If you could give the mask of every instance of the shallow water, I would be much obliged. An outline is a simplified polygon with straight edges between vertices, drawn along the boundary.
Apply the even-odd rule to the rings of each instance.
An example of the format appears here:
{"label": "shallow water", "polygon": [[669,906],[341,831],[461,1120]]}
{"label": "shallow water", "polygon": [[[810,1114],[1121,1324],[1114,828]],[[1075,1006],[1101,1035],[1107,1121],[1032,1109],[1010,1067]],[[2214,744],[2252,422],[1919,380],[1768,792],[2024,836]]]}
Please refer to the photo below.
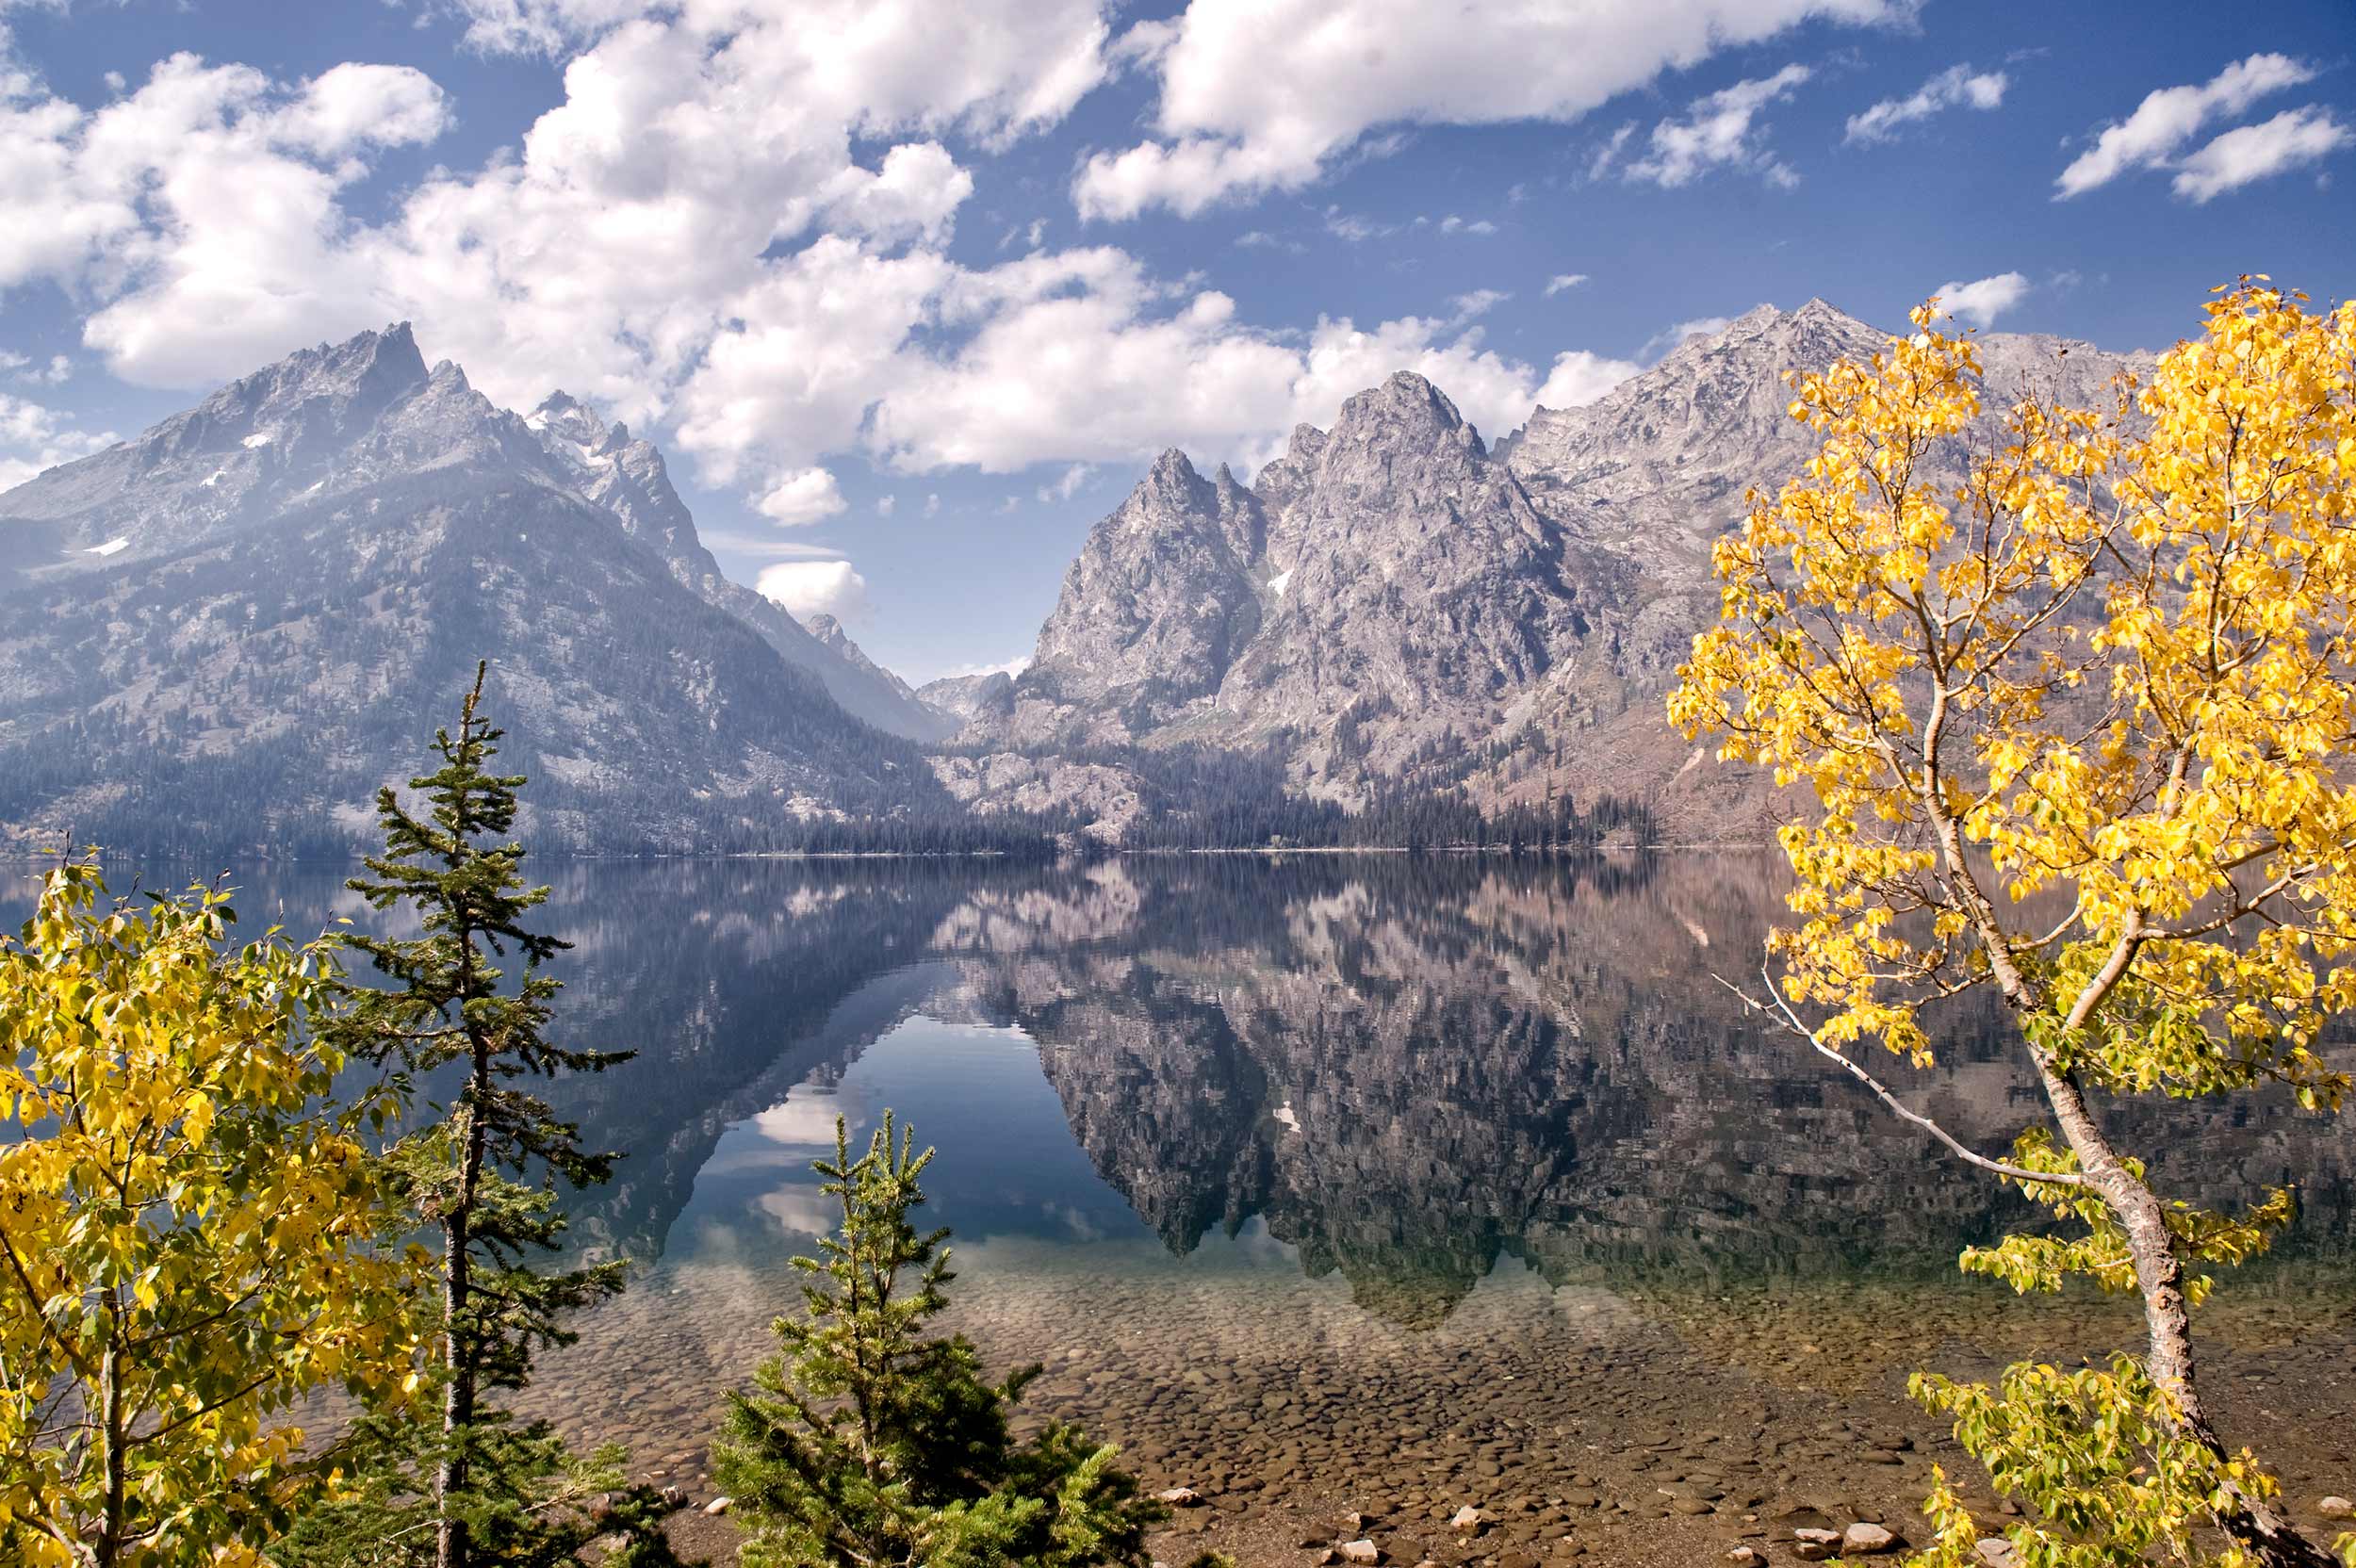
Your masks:
{"label": "shallow water", "polygon": [[[2028,1302],[1955,1273],[1955,1251],[2032,1217],[1998,1186],[1952,1164],[1821,1061],[1754,1026],[1711,976],[1749,974],[1780,897],[1762,860],[1700,855],[1568,866],[1395,856],[1144,858],[1058,870],[893,862],[548,863],[568,1037],[642,1054],[608,1074],[557,1083],[550,1096],[594,1145],[625,1151],[615,1182],[572,1205],[578,1239],[642,1264],[629,1295],[587,1318],[580,1345],[549,1358],[529,1403],[585,1436],[627,1438],[645,1467],[696,1478],[716,1398],[768,1350],[767,1320],[795,1294],[788,1258],[831,1221],[809,1161],[830,1149],[838,1114],[860,1140],[888,1106],[937,1149],[929,1217],[956,1229],[957,1319],[994,1362],[1047,1361],[1036,1403],[1121,1441],[1156,1478],[1232,1494],[1234,1510],[1353,1505],[1417,1520],[1466,1497],[1529,1496],[1533,1550],[1562,1512],[1581,1534],[1652,1518],[1683,1474],[1710,1482],[1722,1522],[1792,1497],[1898,1507],[1952,1451],[1900,1395],[1911,1368],[1977,1373],[2021,1355],[2069,1359],[2133,1343],[2126,1304],[2077,1298]],[[2226,1201],[2296,1180],[2303,1212],[2279,1258],[2228,1287],[2203,1321],[2231,1437],[2267,1448],[2299,1487],[2347,1484],[2356,1139],[2282,1101],[2117,1106],[2113,1118],[2182,1196]],[[1998,1151],[2037,1110],[1997,1018],[1958,1007],[1939,1069],[1889,1072],[1967,1142]],[[242,909],[306,930],[333,912],[375,919],[337,889],[340,867],[251,870]]]}

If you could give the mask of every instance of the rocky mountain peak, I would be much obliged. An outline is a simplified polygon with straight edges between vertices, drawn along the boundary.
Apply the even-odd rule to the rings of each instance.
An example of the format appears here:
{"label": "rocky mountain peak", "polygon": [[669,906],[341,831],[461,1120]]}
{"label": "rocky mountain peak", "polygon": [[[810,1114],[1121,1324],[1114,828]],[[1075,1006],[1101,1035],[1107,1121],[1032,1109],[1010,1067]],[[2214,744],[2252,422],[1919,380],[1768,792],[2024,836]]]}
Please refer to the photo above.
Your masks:
{"label": "rocky mountain peak", "polygon": [[634,441],[627,425],[619,421],[607,422],[588,405],[560,389],[549,394],[525,419],[526,425],[544,435],[570,444],[582,456],[612,456],[636,445],[651,449],[651,443]]}
{"label": "rocky mountain peak", "polygon": [[1175,497],[1202,485],[1203,480],[1183,449],[1171,447],[1158,455],[1140,482],[1140,489],[1150,488],[1157,493]]}
{"label": "rocky mountain peak", "polygon": [[1445,393],[1418,373],[1404,370],[1396,372],[1379,385],[1348,399],[1324,446],[1387,441],[1448,441],[1486,454],[1480,437]]}
{"label": "rocky mountain peak", "polygon": [[406,321],[377,331],[366,331],[343,342],[305,348],[217,390],[192,410],[164,421],[140,438],[137,449],[147,466],[195,453],[342,437],[367,429],[385,409],[427,382],[430,373]]}

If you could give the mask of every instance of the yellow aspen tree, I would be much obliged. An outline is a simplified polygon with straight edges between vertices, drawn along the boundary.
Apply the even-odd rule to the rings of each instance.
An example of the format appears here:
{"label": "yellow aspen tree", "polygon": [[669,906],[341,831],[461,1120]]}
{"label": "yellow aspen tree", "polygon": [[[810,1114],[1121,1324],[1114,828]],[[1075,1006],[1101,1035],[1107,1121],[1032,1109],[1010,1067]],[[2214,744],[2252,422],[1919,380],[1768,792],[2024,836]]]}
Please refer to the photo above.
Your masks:
{"label": "yellow aspen tree", "polygon": [[365,1141],[370,1126],[399,1108],[390,1088],[361,1088],[329,1108],[341,1059],[310,1027],[335,969],[326,944],[226,943],[233,910],[217,889],[135,903],[109,898],[96,864],[69,861],[46,874],[36,911],[15,940],[0,938],[0,1112],[10,1125],[0,1143],[0,1560],[32,1568],[227,1568],[253,1563],[324,1469],[290,1408],[313,1391],[339,1386],[373,1402],[396,1400],[414,1380],[421,1345],[415,1319],[422,1258],[399,1241],[405,1226]]}
{"label": "yellow aspen tree", "polygon": [[[2211,1285],[2203,1269],[2259,1252],[2294,1210],[2287,1191],[2230,1216],[2177,1202],[2103,1127],[2105,1096],[2213,1096],[2280,1084],[2309,1108],[2336,1112],[2348,1083],[2315,1049],[2326,1021],[2356,999],[2356,304],[2320,311],[2254,276],[2214,295],[2203,333],[2160,356],[2145,385],[2124,378],[2111,407],[2070,408],[2032,382],[1990,435],[1978,352],[1926,303],[1885,354],[1795,380],[1792,413],[1824,436],[1819,455],[1715,548],[1723,614],[1695,643],[1668,712],[1688,734],[1719,736],[1722,758],[1773,768],[1796,816],[1778,834],[1796,877],[1792,924],[1771,935],[1755,1007],[1834,1059],[1960,1158],[2050,1206],[2072,1230],[1967,1251],[1962,1266],[2032,1291],[2078,1276],[2141,1298],[2148,1343],[2106,1367],[2015,1366],[1993,1387],[1918,1376],[1913,1390],[2036,1515],[2006,1531],[2028,1565],[2135,1563],[2148,1556],[2320,1568],[2333,1558],[2284,1518],[2258,1460],[2221,1438],[2199,1392],[2190,1315]],[[1922,1066],[1937,1053],[1934,1002],[1985,988],[2007,1008],[2049,1114],[2001,1158],[1975,1152],[1899,1102],[1858,1058],[1874,1042]],[[1963,1561],[1975,1529],[1941,1477],[1934,1560]]]}

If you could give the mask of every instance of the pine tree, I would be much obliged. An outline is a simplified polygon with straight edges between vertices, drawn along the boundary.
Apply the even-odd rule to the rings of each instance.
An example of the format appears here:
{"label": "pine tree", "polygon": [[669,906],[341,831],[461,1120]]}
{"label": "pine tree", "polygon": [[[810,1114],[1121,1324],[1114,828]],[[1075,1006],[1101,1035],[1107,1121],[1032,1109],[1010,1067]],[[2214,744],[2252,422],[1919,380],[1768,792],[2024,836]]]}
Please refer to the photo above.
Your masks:
{"label": "pine tree", "polygon": [[803,1313],[775,1321],[782,1350],[758,1368],[753,1391],[732,1394],[714,1469],[745,1528],[744,1567],[968,1568],[1010,1561],[1054,1568],[1144,1561],[1143,1531],[1161,1512],[1113,1462],[1116,1450],[1058,1421],[1021,1445],[1008,1432],[1008,1413],[1040,1368],[1022,1367],[998,1385],[984,1380],[977,1351],[964,1336],[926,1337],[924,1327],[945,1307],[950,1273],[945,1228],[919,1236],[908,1217],[924,1200],[918,1179],[933,1158],[887,1115],[862,1157],[853,1162],[840,1119],[835,1159],[814,1165],[843,1212],[839,1233],[819,1240],[820,1255],[794,1260],[806,1276]]}
{"label": "pine tree", "polygon": [[[509,841],[525,778],[486,771],[503,733],[480,712],[486,668],[480,663],[456,732],[436,732],[441,768],[411,782],[427,808],[421,816],[385,788],[376,801],[385,845],[347,886],[381,911],[408,904],[420,916],[421,935],[408,940],[348,935],[391,986],[353,989],[336,1037],[347,1051],[407,1079],[455,1067],[464,1076],[442,1117],[399,1139],[386,1155],[422,1225],[440,1233],[436,1422],[374,1424],[375,1466],[360,1475],[340,1506],[306,1523],[281,1555],[303,1565],[434,1563],[438,1568],[573,1563],[589,1541],[615,1527],[589,1499],[621,1479],[618,1450],[578,1460],[547,1423],[517,1423],[493,1397],[527,1386],[537,1348],[571,1343],[566,1315],[622,1289],[624,1264],[547,1268],[564,1230],[554,1184],[581,1187],[608,1180],[613,1157],[584,1151],[574,1129],[515,1080],[605,1070],[631,1054],[560,1046],[546,1037],[558,983],[544,967],[568,945],[523,924],[549,890],[523,882],[521,845]],[[645,1535],[652,1519],[631,1497],[620,1522]],[[512,951],[521,958],[521,977],[510,988],[499,962]],[[633,1559],[660,1561],[660,1549],[637,1545]]]}

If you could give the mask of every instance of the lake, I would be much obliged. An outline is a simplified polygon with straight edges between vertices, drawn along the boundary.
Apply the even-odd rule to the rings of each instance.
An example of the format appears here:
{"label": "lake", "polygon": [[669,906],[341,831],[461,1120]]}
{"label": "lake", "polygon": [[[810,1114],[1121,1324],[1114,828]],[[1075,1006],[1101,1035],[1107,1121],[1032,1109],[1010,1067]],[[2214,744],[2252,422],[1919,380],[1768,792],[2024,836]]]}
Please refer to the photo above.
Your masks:
{"label": "lake", "polygon": [[[956,1319],[994,1363],[1046,1362],[1032,1403],[1120,1441],[1151,1478],[1215,1495],[1179,1524],[1213,1543],[1291,1551],[1301,1522],[1354,1508],[1388,1519],[1394,1557],[1439,1549],[1443,1515],[1466,1500],[1506,1515],[1481,1551],[1677,1553],[1797,1502],[1908,1524],[1933,1462],[1977,1476],[1902,1392],[1912,1368],[1981,1375],[2016,1357],[2073,1358],[2135,1343],[2131,1305],[2075,1295],[2029,1301],[1955,1271],[1956,1250],[2033,1218],[2015,1196],[1948,1160],[1804,1046],[1759,1029],[1712,976],[1752,976],[1781,884],[1763,858],[1701,855],[1555,863],[1372,855],[1133,858],[1069,868],[906,861],[539,862],[555,890],[545,923],[574,945],[559,963],[563,1037],[641,1054],[608,1074],[556,1083],[550,1096],[592,1145],[625,1152],[614,1181],[571,1205],[577,1240],[640,1264],[629,1295],[585,1318],[580,1345],[549,1357],[527,1403],[582,1436],[629,1440],[641,1466],[698,1492],[715,1401],[769,1349],[768,1319],[795,1298],[788,1258],[832,1220],[810,1168],[843,1117],[859,1141],[889,1107],[937,1149],[928,1216],[956,1229]],[[2353,1478],[2356,1147],[2346,1127],[2259,1095],[2233,1102],[2118,1106],[2113,1118],[2179,1195],[2221,1201],[2298,1181],[2303,1213],[2277,1258],[2231,1282],[2202,1318],[2205,1374],[2228,1431],[2282,1466],[2296,1509]],[[1956,1007],[1937,1070],[1885,1073],[1966,1142],[1994,1152],[2042,1108],[1991,1008]],[[348,867],[301,864],[240,872],[246,924],[379,919],[338,887]]]}

